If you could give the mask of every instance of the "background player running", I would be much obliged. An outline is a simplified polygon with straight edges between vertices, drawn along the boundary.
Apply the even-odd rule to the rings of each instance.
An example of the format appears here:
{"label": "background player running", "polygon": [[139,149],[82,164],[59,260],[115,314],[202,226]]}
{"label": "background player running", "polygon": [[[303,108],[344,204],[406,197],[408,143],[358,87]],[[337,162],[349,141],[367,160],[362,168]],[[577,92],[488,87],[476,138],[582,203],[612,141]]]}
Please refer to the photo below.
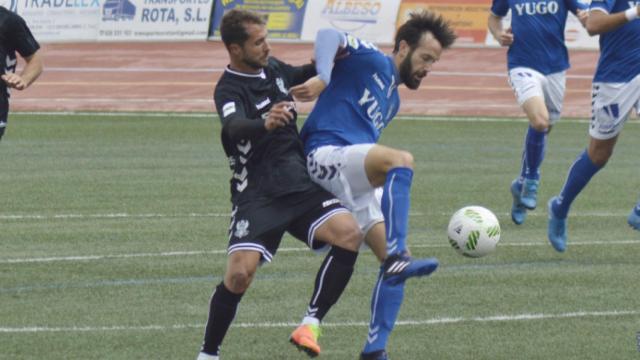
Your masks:
{"label": "background player running", "polygon": [[[586,27],[590,35],[600,34],[600,55],[592,86],[592,115],[589,130],[590,140],[587,148],[582,152],[571,166],[565,183],[559,195],[550,199],[548,203],[549,218],[548,227],[548,238],[555,250],[562,252],[566,250],[567,236],[567,217],[572,202],[598,171],[603,168],[611,156],[619,134],[633,109],[640,114],[640,19],[640,3],[620,0],[592,0],[590,7],[590,11]],[[640,231],[640,202],[630,212],[627,221],[631,227]]]}
{"label": "background player running", "polygon": [[[509,82],[514,91],[518,102],[529,120],[529,126],[526,133],[520,174],[511,184],[510,190],[513,198],[511,216],[514,223],[520,225],[526,220],[527,210],[535,209],[537,205],[537,195],[540,178],[540,167],[544,157],[547,134],[560,117],[565,93],[565,74],[569,66],[568,54],[564,38],[565,26],[569,10],[576,15],[584,25],[587,15],[586,6],[575,0],[528,2],[513,0],[493,0],[488,21],[489,30],[500,45],[509,47],[507,54],[509,74]],[[511,27],[505,30],[502,25],[502,19],[511,9]]]}

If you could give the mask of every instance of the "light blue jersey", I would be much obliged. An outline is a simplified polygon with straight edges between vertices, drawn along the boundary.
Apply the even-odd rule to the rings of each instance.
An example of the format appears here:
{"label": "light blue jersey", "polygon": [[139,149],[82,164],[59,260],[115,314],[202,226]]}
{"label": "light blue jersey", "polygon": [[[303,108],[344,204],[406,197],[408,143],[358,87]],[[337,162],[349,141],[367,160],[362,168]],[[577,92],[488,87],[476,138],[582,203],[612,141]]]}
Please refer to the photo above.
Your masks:
{"label": "light blue jersey", "polygon": [[322,92],[301,131],[301,136],[305,144],[305,153],[309,153],[315,148],[326,145],[346,146],[355,144],[376,143],[380,136],[381,132],[398,112],[399,104],[398,86],[399,74],[392,59],[384,54],[373,45],[367,42],[346,34],[340,51],[335,61],[328,87]]}
{"label": "light blue jersey", "polygon": [[585,5],[581,4],[576,0],[493,0],[491,10],[493,14],[503,18],[511,8],[511,24],[514,40],[508,51],[508,68],[527,67],[536,70],[545,75],[562,71],[569,68],[568,52],[565,43],[564,33],[568,11],[576,14],[578,9],[586,9]]}
{"label": "light blue jersey", "polygon": [[[640,20],[634,20],[612,31],[601,34],[599,39],[600,49],[600,56],[596,72],[594,78],[594,82],[628,82],[640,74]],[[620,0],[592,0],[590,8],[601,10],[609,14],[625,11],[630,8],[639,5],[640,1]]]}

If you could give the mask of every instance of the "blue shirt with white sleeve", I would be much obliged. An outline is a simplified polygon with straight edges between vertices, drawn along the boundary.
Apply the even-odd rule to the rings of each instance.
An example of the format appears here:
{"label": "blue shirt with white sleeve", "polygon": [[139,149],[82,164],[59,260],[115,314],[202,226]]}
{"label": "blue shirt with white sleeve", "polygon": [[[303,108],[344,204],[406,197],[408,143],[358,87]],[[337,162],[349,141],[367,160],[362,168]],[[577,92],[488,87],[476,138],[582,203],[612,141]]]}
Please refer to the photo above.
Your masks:
{"label": "blue shirt with white sleeve", "polygon": [[[593,82],[628,82],[640,74],[640,20],[636,19],[612,31],[601,34],[599,39],[600,51],[600,56],[594,78]],[[639,5],[640,1],[618,0],[592,0],[590,7],[590,11],[602,11],[609,14],[625,11],[630,8]]]}
{"label": "blue shirt with white sleeve", "polygon": [[[399,80],[399,74],[392,58],[384,54],[372,44],[345,33],[333,34],[338,37],[339,44],[337,52],[330,52],[330,61],[334,62],[332,70],[321,64],[317,66],[320,78],[326,77],[330,82],[319,97],[312,111],[306,120],[301,132],[307,154],[318,147],[328,145],[344,146],[353,144],[376,143],[382,131],[398,112],[400,102],[397,88]],[[316,51],[316,61],[323,62]],[[316,50],[324,45],[316,43]]]}
{"label": "blue shirt with white sleeve", "polygon": [[568,11],[577,14],[578,9],[586,10],[587,6],[575,0],[492,0],[491,13],[503,18],[511,9],[511,24],[514,40],[507,52],[508,68],[523,67],[531,68],[545,75],[563,71],[570,67],[568,53],[565,43],[564,33]]}

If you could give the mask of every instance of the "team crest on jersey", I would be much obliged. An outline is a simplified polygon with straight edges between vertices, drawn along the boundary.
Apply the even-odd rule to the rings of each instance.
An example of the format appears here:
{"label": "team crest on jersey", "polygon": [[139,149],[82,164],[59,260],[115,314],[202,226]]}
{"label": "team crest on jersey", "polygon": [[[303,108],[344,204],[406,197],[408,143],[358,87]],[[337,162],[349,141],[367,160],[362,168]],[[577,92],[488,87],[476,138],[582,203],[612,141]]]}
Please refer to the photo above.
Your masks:
{"label": "team crest on jersey", "polygon": [[278,77],[276,80],[276,83],[281,92],[285,94],[285,95],[288,94],[288,91],[285,86],[283,79]]}
{"label": "team crest on jersey", "polygon": [[249,222],[250,221],[242,219],[244,220],[239,220],[236,224],[235,229],[234,236],[238,238],[242,238],[248,235],[249,233],[249,229],[248,231],[249,226]]}

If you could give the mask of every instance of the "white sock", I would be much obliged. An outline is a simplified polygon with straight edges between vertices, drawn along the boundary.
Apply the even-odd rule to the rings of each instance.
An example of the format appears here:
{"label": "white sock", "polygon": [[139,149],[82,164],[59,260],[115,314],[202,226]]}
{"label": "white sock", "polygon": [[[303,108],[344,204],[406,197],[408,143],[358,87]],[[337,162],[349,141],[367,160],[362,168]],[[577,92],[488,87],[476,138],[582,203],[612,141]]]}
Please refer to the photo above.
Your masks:
{"label": "white sock", "polygon": [[302,324],[314,325],[319,326],[320,322],[319,319],[315,318],[316,317],[305,316],[302,321]]}
{"label": "white sock", "polygon": [[220,360],[219,357],[220,356],[205,354],[207,353],[200,352],[196,360]]}

